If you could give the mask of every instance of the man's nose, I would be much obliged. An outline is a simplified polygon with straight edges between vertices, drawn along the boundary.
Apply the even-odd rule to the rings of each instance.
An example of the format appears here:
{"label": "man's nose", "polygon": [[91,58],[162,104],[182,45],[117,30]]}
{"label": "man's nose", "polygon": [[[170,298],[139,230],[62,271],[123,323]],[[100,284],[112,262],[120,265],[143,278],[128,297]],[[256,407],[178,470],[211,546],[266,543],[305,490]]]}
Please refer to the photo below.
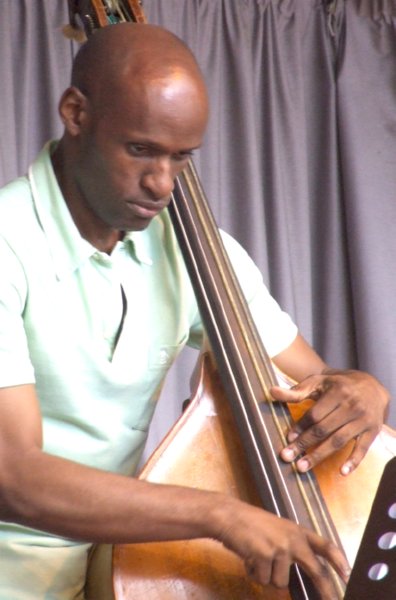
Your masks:
{"label": "man's nose", "polygon": [[143,188],[150,192],[150,196],[154,199],[160,199],[168,197],[174,189],[174,184],[175,174],[171,167],[170,162],[166,160],[160,160],[155,163],[147,172],[143,174],[141,183]]}

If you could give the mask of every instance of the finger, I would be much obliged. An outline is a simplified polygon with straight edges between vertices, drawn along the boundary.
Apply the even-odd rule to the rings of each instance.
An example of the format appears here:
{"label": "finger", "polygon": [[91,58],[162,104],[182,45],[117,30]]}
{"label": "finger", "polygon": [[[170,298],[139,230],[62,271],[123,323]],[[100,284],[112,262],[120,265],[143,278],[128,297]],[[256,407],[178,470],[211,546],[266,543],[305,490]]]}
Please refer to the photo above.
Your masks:
{"label": "finger", "polygon": [[298,562],[298,566],[303,570],[319,593],[321,600],[336,600],[340,597],[336,590],[339,584],[337,582],[337,576],[326,561],[316,555],[324,554],[332,566],[335,560],[336,566],[334,566],[337,573],[341,574],[343,581],[346,581],[345,575],[349,566],[341,561],[337,555],[338,549],[334,556],[331,555],[331,551],[324,550],[329,543],[323,540],[325,545],[319,546],[315,544],[311,545],[316,548],[315,553],[311,548],[307,548],[305,553],[301,553]]}
{"label": "finger", "polygon": [[353,439],[357,441],[353,448],[353,452],[349,457],[342,470],[343,474],[348,474],[358,466],[367,452],[370,444],[374,439],[378,431],[377,427],[367,427],[367,422],[361,418],[357,418],[342,405],[338,405],[330,397],[326,402],[320,403],[311,408],[297,423],[292,426],[287,435],[289,445],[281,451],[281,458],[288,462],[295,460],[298,456],[314,448],[311,458],[311,466],[308,465],[307,458],[298,465],[301,471],[307,470],[334,452],[346,446],[349,441]]}
{"label": "finger", "polygon": [[297,403],[304,399],[301,393],[297,390],[293,390],[293,388],[283,388],[278,386],[274,386],[270,388],[270,394],[276,401],[292,403]]}
{"label": "finger", "polygon": [[339,598],[339,593],[336,591],[339,587],[336,573],[340,576],[344,583],[347,583],[350,573],[350,567],[342,551],[329,541],[316,535],[312,532],[308,532],[307,540],[310,547],[309,551],[302,555],[298,563],[309,577],[320,594],[322,600],[334,600]]}
{"label": "finger", "polygon": [[262,585],[268,585],[271,581],[271,575],[272,569],[270,561],[263,560],[259,565],[253,558],[249,558],[244,561],[246,573],[247,573],[248,577],[254,580]]}
{"label": "finger", "polygon": [[[342,424],[353,419],[353,414],[343,407],[338,394],[335,391],[327,390],[326,393],[322,390],[317,392],[317,400],[321,400],[315,402],[292,427],[290,430],[299,433],[322,422],[326,418],[332,415],[333,431]],[[314,393],[309,397],[312,398]]]}
{"label": "finger", "polygon": [[[307,534],[309,544],[314,553],[324,558],[334,569],[346,584],[350,575],[351,568],[345,555],[334,543],[324,538],[319,536],[312,531],[308,531]],[[322,567],[323,563],[321,563]]]}
{"label": "finger", "polygon": [[315,558],[315,563],[312,567],[311,564],[309,573],[304,567],[304,570],[308,575],[312,583],[318,592],[322,600],[338,600],[339,596],[336,590],[335,575],[330,575],[329,567],[324,564],[317,558]]}
{"label": "finger", "polygon": [[[308,444],[305,449],[316,443],[319,443],[342,426],[355,420],[356,424],[360,423],[351,412],[350,412],[341,404],[337,394],[327,393],[326,396],[321,397],[320,401],[314,404],[305,412],[299,420],[292,424],[286,435],[288,442],[292,443],[305,432],[311,436]],[[363,424],[360,424],[360,430],[358,426],[352,435],[357,435],[363,428]]]}
{"label": "finger", "polygon": [[[326,425],[326,419],[297,437],[292,444],[290,444],[280,452],[281,458],[287,462],[290,462],[297,459],[296,466],[300,472],[306,472],[324,460],[335,452],[346,446],[349,441],[357,435],[356,423],[352,423],[340,428],[334,432]],[[356,461],[363,458],[360,454],[358,450],[355,456],[349,456],[348,460]],[[363,452],[364,443],[362,443],[361,451]],[[348,466],[350,470],[354,463]],[[309,450],[309,454],[305,453]]]}
{"label": "finger", "polygon": [[340,469],[341,474],[345,476],[349,475],[353,471],[357,468],[367,453],[370,447],[376,436],[376,432],[367,431],[357,437],[352,450],[347,460],[343,464]]}
{"label": "finger", "polygon": [[323,410],[319,410],[319,414],[315,414],[313,410],[309,410],[309,416],[305,415],[296,423],[292,426],[287,435],[289,445],[282,450],[281,455],[284,460],[289,461],[295,460],[298,456],[310,449],[317,446],[325,441],[326,439],[331,438],[331,447],[333,451],[343,447],[353,436],[358,435],[360,430],[352,425],[344,432],[340,429],[340,421],[334,409],[328,414],[323,414]]}
{"label": "finger", "polygon": [[290,388],[286,388],[278,386],[273,386],[270,388],[270,392],[273,398],[278,401],[292,403],[297,403],[310,398],[317,400],[324,391],[320,385],[320,381],[318,377],[312,377],[307,380]]}
{"label": "finger", "polygon": [[[365,432],[356,436],[354,432],[354,423],[348,426],[341,428],[331,435],[321,443],[311,448],[309,440],[304,440],[302,436],[293,444],[282,450],[280,454],[281,458],[287,462],[295,460],[297,469],[301,472],[306,472],[311,469],[342,448],[354,438],[352,449],[346,461],[340,467],[340,473],[346,476],[356,469],[366,454],[375,437],[376,433],[369,431]],[[308,448],[310,453],[303,454]]]}
{"label": "finger", "polygon": [[275,559],[272,566],[272,571],[270,581],[271,584],[278,588],[284,588],[288,586],[290,577],[290,564],[288,560]]}

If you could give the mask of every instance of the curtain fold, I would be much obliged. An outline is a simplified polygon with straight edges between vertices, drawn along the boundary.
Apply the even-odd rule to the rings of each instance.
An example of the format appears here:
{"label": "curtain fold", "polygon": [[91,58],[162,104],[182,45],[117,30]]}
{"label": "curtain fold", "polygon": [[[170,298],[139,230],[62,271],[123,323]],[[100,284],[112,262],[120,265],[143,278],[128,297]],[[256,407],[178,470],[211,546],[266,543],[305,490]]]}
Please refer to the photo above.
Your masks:
{"label": "curtain fold", "polygon": [[356,362],[360,367],[378,374],[396,394],[396,345],[395,341],[396,321],[394,302],[396,291],[394,260],[396,253],[396,204],[395,200],[396,180],[395,158],[396,142],[396,71],[395,67],[396,49],[396,2],[378,1],[371,3],[361,1],[357,3],[357,17],[351,4],[346,2],[338,60],[337,81],[341,176],[343,191],[342,197],[347,235],[347,250],[352,298],[352,321],[355,325]]}
{"label": "curtain fold", "polygon": [[62,36],[61,27],[68,22],[67,1],[48,2],[41,0],[33,3],[29,0],[4,0],[2,4],[2,17],[0,21],[0,74],[2,85],[2,108],[0,116],[1,131],[0,156],[0,184],[23,173],[37,150],[48,137],[60,134],[61,128],[57,113],[59,94],[68,84],[72,52],[71,44]]}
{"label": "curtain fold", "polygon": [[[395,293],[393,258],[396,254],[395,222],[396,157],[396,1],[390,0],[189,0],[144,0],[143,7],[150,23],[163,25],[184,39],[196,55],[207,80],[211,103],[211,118],[205,141],[195,161],[219,225],[237,238],[254,258],[273,294],[296,321],[304,335],[332,366],[365,368],[382,379],[396,398],[396,377],[394,373],[396,317],[392,306]],[[61,130],[56,107],[60,93],[67,86],[74,47],[62,34],[62,26],[68,21],[67,0],[3,0],[0,39],[2,95],[0,158],[0,180],[1,184],[26,170],[27,165],[47,138],[59,135]],[[170,375],[153,429],[151,444],[155,444],[180,412],[180,405],[189,392],[188,374],[197,355],[187,352]],[[396,423],[396,408],[391,407],[391,423]]]}

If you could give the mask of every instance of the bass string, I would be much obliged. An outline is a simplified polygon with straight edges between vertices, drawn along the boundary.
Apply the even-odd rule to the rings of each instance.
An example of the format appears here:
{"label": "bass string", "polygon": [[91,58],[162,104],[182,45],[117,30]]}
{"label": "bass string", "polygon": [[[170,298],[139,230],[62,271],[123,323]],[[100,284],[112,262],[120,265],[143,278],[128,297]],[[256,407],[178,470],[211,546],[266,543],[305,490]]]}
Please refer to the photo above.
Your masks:
{"label": "bass string", "polygon": [[[227,315],[227,309],[224,304],[217,281],[207,257],[207,253],[201,240],[201,236],[197,228],[197,216],[199,222],[203,227],[205,235],[205,241],[210,240],[211,257],[215,259],[216,265],[222,275],[221,279],[222,289],[226,289],[229,294],[229,283],[225,274],[223,265],[219,262],[219,254],[215,249],[215,243],[213,238],[217,233],[217,229],[209,232],[214,235],[209,235],[208,224],[202,212],[204,201],[202,196],[198,197],[190,179],[186,173],[182,173],[195,209],[198,213],[193,215],[191,206],[186,196],[185,189],[179,180],[180,189],[181,193],[178,198],[179,203],[183,202],[184,213],[183,218],[179,215],[179,225],[184,231],[184,239],[188,240],[189,236],[185,231],[185,218],[187,214],[190,227],[194,228],[194,240],[198,241],[201,257],[201,267],[204,260],[207,272],[206,285],[209,276],[216,298],[216,303],[222,307],[222,314],[224,318],[223,328],[227,328],[228,337],[232,340],[232,344],[239,361],[240,366],[248,386],[251,398],[256,398],[255,393],[245,367],[247,361],[243,359],[240,346],[237,342],[234,329]],[[269,397],[269,389],[262,377],[255,354],[252,350],[250,340],[248,339],[248,348],[256,367],[256,374],[260,373],[260,378],[265,392]],[[262,422],[263,430],[267,437],[267,441],[273,453],[274,463],[278,467],[278,462],[267,430],[264,422]],[[234,298],[232,298],[232,304],[238,318],[238,325],[242,326],[240,313],[236,309]],[[280,478],[283,483],[285,496],[290,495],[281,472],[279,471]],[[262,420],[258,404],[254,402],[253,407]],[[244,411],[244,404],[241,393],[239,393],[241,407]],[[206,296],[205,284],[201,283],[201,288]],[[178,210],[178,202],[174,200],[174,209]],[[207,298],[207,306],[211,313],[211,304]],[[227,361],[227,353],[224,349],[224,356]],[[217,334],[222,337],[218,327]],[[230,367],[229,372],[232,377],[233,373]],[[298,517],[296,513],[295,518],[298,523]],[[234,387],[238,390],[238,383]],[[190,251],[190,256],[194,254]]]}
{"label": "bass string", "polygon": [[[186,245],[192,262],[195,263],[195,258],[189,243],[189,238],[185,229],[184,223],[179,211],[178,206],[173,196],[172,210],[184,237],[184,241]],[[294,566],[294,570],[296,577],[295,585],[298,585],[301,593],[305,600],[309,600],[309,596],[304,579],[299,567],[296,563]],[[277,505],[277,500],[268,477],[266,470],[262,462],[260,463],[262,474],[266,481],[268,490],[271,495],[276,514],[280,515],[280,511]],[[181,197],[184,198],[184,207],[189,213],[190,211],[189,203],[185,199],[183,192],[181,188]],[[205,287],[199,276],[200,272],[196,272],[202,289],[202,292],[205,296]],[[245,407],[241,397],[238,398],[242,409]],[[255,443],[255,438],[251,432],[251,440],[254,445]],[[190,224],[195,230],[195,227],[193,219]],[[245,420],[248,425],[249,423],[249,419],[247,419],[245,414]],[[198,244],[202,244],[200,238],[198,237]],[[232,370],[228,369],[231,376],[233,375]],[[255,449],[257,454],[258,450],[256,445]],[[210,313],[210,306],[208,306],[209,311]],[[225,359],[227,355],[225,352]]]}
{"label": "bass string", "polygon": [[[255,368],[256,375],[261,385],[263,394],[270,408],[272,418],[282,441],[286,444],[285,429],[275,411],[273,402],[269,393],[269,389],[252,346],[257,346],[263,354],[265,367],[269,364],[271,371],[269,375],[270,380],[274,377],[272,367],[262,343],[253,324],[239,285],[224,249],[218,230],[215,224],[213,216],[199,183],[192,161],[178,179],[180,193],[178,200],[182,199],[185,211],[189,216],[189,220],[195,231],[213,284],[217,293],[216,301],[223,305],[222,299],[208,260],[194,221],[197,216],[205,235],[206,241],[212,252],[211,256],[221,277],[223,288],[227,292],[228,298],[240,327],[251,361]],[[337,543],[330,520],[321,500],[312,474],[308,472],[304,475],[316,504],[316,513],[307,493],[302,476],[298,471],[293,462],[290,466],[294,473],[297,485],[314,530],[321,535],[326,534],[333,542]],[[276,460],[275,463],[284,489],[297,524],[299,520],[285,480]],[[272,451],[274,451],[258,401],[253,404]],[[235,300],[234,291],[248,318],[248,322],[252,330],[248,332],[240,311]],[[344,591],[336,574],[330,569],[329,573],[341,597]],[[184,178],[196,214],[193,215],[180,178]],[[291,420],[287,410],[281,405],[283,422],[290,426]],[[263,474],[270,488],[273,497],[275,497],[264,466],[261,462]],[[244,362],[237,346],[236,349],[243,367]],[[231,337],[235,340],[229,323],[226,319]],[[317,512],[321,515],[322,527],[318,521]],[[179,226],[185,227],[179,214]],[[229,281],[230,277],[234,285],[231,292]],[[177,203],[173,197],[173,205],[177,208]],[[223,261],[228,268],[225,272]],[[244,403],[239,393],[240,403]],[[228,312],[223,308],[223,315]]]}
{"label": "bass string", "polygon": [[[223,287],[227,295],[244,340],[250,361],[254,368],[257,378],[260,383],[262,393],[269,407],[273,421],[283,445],[287,443],[284,431],[291,426],[290,416],[283,404],[281,407],[283,424],[276,412],[269,390],[269,385],[277,384],[271,362],[259,337],[241,290],[226,254],[211,212],[192,163],[188,167],[183,171],[182,176],[186,184],[197,215],[222,281]],[[310,472],[305,474],[305,479],[308,483],[312,495],[317,506],[314,510],[305,489],[305,484],[300,473],[292,462],[291,467],[294,472],[301,495],[314,528],[317,533],[324,533],[316,515],[318,511],[325,526],[327,536],[336,541],[327,513],[324,509],[313,478]],[[265,421],[256,398],[254,405],[260,423],[265,430]],[[280,470],[278,470],[286,492],[287,485]],[[221,294],[217,291],[217,301],[222,303]],[[242,363],[244,362],[238,348],[235,347]],[[187,208],[189,204],[184,194],[183,200]],[[263,374],[263,365],[267,372]],[[261,360],[256,357],[258,353]],[[179,181],[182,189],[182,185],[179,177]],[[213,275],[211,281],[215,281]],[[189,220],[193,221],[191,215]],[[230,285],[231,280],[232,290]]]}
{"label": "bass string", "polygon": [[[190,245],[190,237],[185,229],[184,218],[189,210],[189,203],[184,206],[183,217],[180,215],[178,203],[173,199],[173,203],[172,208],[188,252],[192,263],[196,279],[200,287],[200,292],[201,296],[205,301],[210,320],[213,324],[220,345],[221,351],[228,368],[227,371],[232,382],[235,391],[238,396],[239,404],[242,411],[248,428],[250,428],[250,436],[253,444],[255,444],[254,436],[250,426],[250,424],[239,387],[228,359],[228,354],[225,348],[223,341],[224,336],[221,335],[214,316],[211,303],[207,295],[207,287],[208,280],[203,281],[200,274],[200,270],[197,265],[196,256]],[[204,261],[206,257],[200,242],[200,239],[195,228],[194,221],[189,214],[190,220],[190,234],[192,230],[202,253]],[[277,505],[277,501],[269,484],[270,494],[272,492],[273,503],[277,514],[280,516],[281,512]],[[268,483],[268,479],[266,471],[262,461],[260,461],[261,470]],[[227,322],[230,334],[232,335],[232,329]],[[208,269],[209,276],[212,276],[212,271]],[[216,285],[213,280],[211,284]],[[258,449],[256,445],[257,453]]]}

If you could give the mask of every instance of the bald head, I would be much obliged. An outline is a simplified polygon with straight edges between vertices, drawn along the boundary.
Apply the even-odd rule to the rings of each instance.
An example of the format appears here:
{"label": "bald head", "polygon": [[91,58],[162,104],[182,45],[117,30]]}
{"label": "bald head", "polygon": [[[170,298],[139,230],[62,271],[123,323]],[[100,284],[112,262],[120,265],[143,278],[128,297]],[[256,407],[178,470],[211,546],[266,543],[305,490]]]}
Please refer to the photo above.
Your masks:
{"label": "bald head", "polygon": [[119,237],[119,231],[143,230],[155,215],[168,205],[175,179],[188,163],[192,153],[201,146],[208,118],[208,103],[205,83],[194,56],[185,44],[171,33],[159,27],[142,24],[123,23],[106,27],[93,34],[78,52],[74,63],[71,85],[64,92],[59,103],[59,112],[64,125],[64,133],[52,156],[55,172],[67,204],[81,233],[95,245],[108,251]]}
{"label": "bald head", "polygon": [[193,82],[201,99],[206,98],[206,89],[201,72],[195,58],[189,48],[175,35],[161,27],[143,24],[124,23],[106,27],[96,31],[80,49],[75,59],[72,72],[72,85],[78,88],[89,97],[100,96],[105,100],[105,96],[110,93],[114,100],[114,94],[124,91],[125,86],[134,83],[136,88],[168,80],[186,78]]}

